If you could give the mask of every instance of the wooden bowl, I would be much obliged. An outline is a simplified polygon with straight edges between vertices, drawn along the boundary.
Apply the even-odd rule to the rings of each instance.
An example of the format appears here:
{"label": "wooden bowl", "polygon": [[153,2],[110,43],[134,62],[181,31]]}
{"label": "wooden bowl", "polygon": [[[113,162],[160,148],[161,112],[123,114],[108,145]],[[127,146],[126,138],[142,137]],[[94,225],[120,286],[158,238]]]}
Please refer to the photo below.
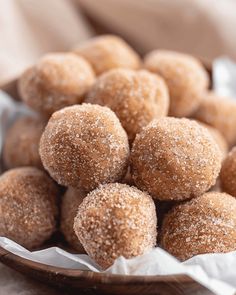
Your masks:
{"label": "wooden bowl", "polygon": [[0,261],[15,270],[30,277],[51,285],[63,288],[80,291],[87,294],[131,295],[135,295],[139,293],[143,295],[178,295],[180,294],[191,295],[197,294],[206,295],[214,294],[186,275],[148,276],[139,276],[117,275],[105,274],[88,271],[83,271],[72,269],[68,269],[50,266],[22,258],[0,247]]}
{"label": "wooden bowl", "polygon": [[[18,256],[0,247],[0,261],[11,268],[28,276],[54,286],[74,289],[85,294],[90,294],[131,295],[135,295],[139,293],[142,295],[186,295],[195,295],[193,294],[209,295],[213,293],[186,275],[144,276],[114,275],[109,274],[97,273],[90,271],[84,271],[55,267],[36,262],[34,262]],[[13,98],[18,99],[16,80],[0,88],[10,94]],[[208,71],[211,68],[207,67]]]}

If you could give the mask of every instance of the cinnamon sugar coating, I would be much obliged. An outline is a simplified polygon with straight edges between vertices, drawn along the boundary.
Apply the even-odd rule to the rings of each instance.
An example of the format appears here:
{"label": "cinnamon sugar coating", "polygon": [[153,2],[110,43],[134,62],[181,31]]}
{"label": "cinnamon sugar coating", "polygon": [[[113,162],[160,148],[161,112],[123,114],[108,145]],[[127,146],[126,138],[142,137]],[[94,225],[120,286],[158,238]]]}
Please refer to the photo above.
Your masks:
{"label": "cinnamon sugar coating", "polygon": [[71,247],[75,249],[78,253],[84,253],[85,251],[83,247],[76,236],[73,228],[74,224],[74,218],[76,217],[79,205],[81,204],[83,200],[86,195],[86,193],[81,190],[74,189],[72,188],[68,188],[66,192],[62,198],[61,209],[61,214],[60,227],[63,234],[65,238]]}
{"label": "cinnamon sugar coating", "polygon": [[188,119],[180,119],[168,117],[152,121],[148,126],[143,129],[141,133],[137,135],[132,147],[131,156],[131,173],[134,181],[137,187],[148,192],[155,198],[162,200],[183,200],[199,196],[210,188],[215,182],[221,167],[222,154],[214,140],[207,130],[196,122]]}
{"label": "cinnamon sugar coating", "polygon": [[161,238],[161,244],[164,249],[182,261],[190,258],[195,255],[207,253],[213,253],[228,252],[236,250],[236,199],[226,193],[210,192],[192,200],[176,206],[167,214],[162,225]]}
{"label": "cinnamon sugar coating", "polygon": [[198,123],[207,129],[212,136],[215,141],[217,144],[222,153],[223,157],[223,158],[227,155],[228,151],[228,144],[226,140],[219,130],[214,127],[211,126],[202,122],[198,121],[197,121]]}
{"label": "cinnamon sugar coating", "polygon": [[82,102],[85,94],[94,82],[94,73],[89,63],[84,59],[72,53],[50,53],[41,58],[36,64],[24,72],[20,78],[18,84],[19,92],[23,101],[32,108],[43,115],[49,117],[54,112],[64,107]]}
{"label": "cinnamon sugar coating", "polygon": [[89,256],[104,268],[111,266],[116,258],[122,256],[129,258],[140,255],[155,246],[157,234],[157,220],[154,202],[150,196],[134,187],[123,184],[114,183],[101,186],[87,195],[79,207],[77,216],[74,223],[74,230]]}
{"label": "cinnamon sugar coating", "polygon": [[0,236],[4,236],[15,241],[21,245],[29,249],[41,246],[43,242],[50,238],[56,227],[56,218],[58,214],[57,199],[58,189],[54,182],[42,171],[33,167],[22,167],[9,170],[0,176]]}
{"label": "cinnamon sugar coating", "polygon": [[17,119],[9,129],[6,134],[3,149],[3,161],[5,165],[8,169],[11,168],[26,166],[34,166],[42,169],[42,165],[38,150],[40,138],[46,125],[46,123],[38,118],[28,117],[22,117]]}
{"label": "cinnamon sugar coating", "polygon": [[212,92],[209,92],[204,95],[202,100],[197,110],[193,115],[194,118],[215,128],[219,130],[225,138],[229,146],[233,147],[232,146],[236,144],[236,104],[235,100],[227,97],[222,97],[217,95]]}
{"label": "cinnamon sugar coating", "polygon": [[221,170],[220,175],[221,187],[223,191],[232,195],[235,197],[236,197],[236,147],[234,147],[223,161]]}
{"label": "cinnamon sugar coating", "polygon": [[88,61],[92,66],[96,74],[99,75],[111,69],[116,68],[122,68],[139,69],[141,62],[140,58],[138,55],[124,40],[117,36],[111,35],[103,35],[91,39],[79,45],[75,48],[74,52],[88,60]]}
{"label": "cinnamon sugar coating", "polygon": [[95,188],[100,184],[118,181],[125,174],[128,163],[129,153],[129,147],[127,135],[121,125],[117,117],[109,108],[97,105],[85,104],[68,107],[54,113],[50,119],[40,141],[40,155],[44,167],[55,180],[60,184],[84,189],[85,191],[89,191]]}
{"label": "cinnamon sugar coating", "polygon": [[198,106],[200,102],[202,92],[206,90],[209,84],[209,78],[206,71],[199,61],[190,55],[164,50],[155,50],[146,55],[144,62],[145,68],[163,77],[169,89],[170,97],[170,105],[169,116],[182,117],[190,115]]}
{"label": "cinnamon sugar coating", "polygon": [[168,112],[169,104],[169,98],[167,86],[162,78],[145,70],[135,71],[128,69],[113,69],[100,76],[89,92],[84,102],[95,103],[100,105],[104,105],[112,109],[118,117],[123,127],[126,131],[131,142],[133,141],[137,133],[152,120],[155,118],[166,116]]}

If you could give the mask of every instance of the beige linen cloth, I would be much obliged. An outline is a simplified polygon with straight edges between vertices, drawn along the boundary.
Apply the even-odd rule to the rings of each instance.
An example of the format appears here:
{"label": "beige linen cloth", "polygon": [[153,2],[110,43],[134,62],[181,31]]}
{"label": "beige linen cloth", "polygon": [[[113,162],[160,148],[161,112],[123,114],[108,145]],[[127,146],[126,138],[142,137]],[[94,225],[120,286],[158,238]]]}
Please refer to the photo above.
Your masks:
{"label": "beige linen cloth", "polygon": [[[43,54],[50,51],[63,51],[71,49],[75,44],[92,36],[97,29],[106,33],[116,33],[122,36],[138,49],[141,54],[156,48],[167,48],[187,52],[211,60],[220,55],[228,55],[236,60],[236,0],[118,0],[0,0],[0,85],[16,77],[28,66],[33,63]],[[1,265],[0,266],[0,295],[8,294],[12,295],[19,294],[23,295],[56,294],[50,288],[32,282]],[[87,15],[96,24],[94,28],[87,20]]]}
{"label": "beige linen cloth", "polygon": [[102,26],[104,32],[115,32],[124,37],[142,53],[146,52],[155,48],[167,48],[191,53],[211,60],[220,55],[229,55],[236,60],[236,0],[230,0],[110,0],[0,0],[0,84],[5,82],[15,77],[26,67],[31,64],[44,53],[50,51],[60,51],[69,50],[78,42],[90,37],[94,33],[91,27],[81,13],[83,11]]}

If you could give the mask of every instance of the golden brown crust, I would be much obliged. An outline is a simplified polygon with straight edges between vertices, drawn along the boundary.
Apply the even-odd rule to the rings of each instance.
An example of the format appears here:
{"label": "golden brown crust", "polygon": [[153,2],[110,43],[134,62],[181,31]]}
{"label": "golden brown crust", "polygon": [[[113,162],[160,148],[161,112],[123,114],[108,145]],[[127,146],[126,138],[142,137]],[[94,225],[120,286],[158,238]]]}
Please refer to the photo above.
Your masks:
{"label": "golden brown crust", "polygon": [[57,199],[58,190],[54,182],[42,171],[36,168],[30,167],[23,167],[10,170],[1,175],[0,180],[0,236],[5,236],[15,241],[26,248],[31,249],[39,246],[51,236],[56,227],[56,218],[58,214]]}
{"label": "golden brown crust", "polygon": [[197,198],[180,205],[175,206],[166,216],[162,225],[161,240],[161,244],[164,249],[181,260],[185,260],[190,258],[195,255],[209,253],[227,252],[236,250],[236,200],[231,196],[224,193],[213,192],[209,193],[206,193]]}
{"label": "golden brown crust", "polygon": [[222,155],[217,145],[208,131],[193,120],[166,117],[153,121],[137,135],[132,147],[131,156],[131,173],[134,181],[137,187],[148,192],[155,198],[162,200],[182,200],[199,196],[210,188],[215,182],[220,170]]}
{"label": "golden brown crust", "polygon": [[94,71],[98,76],[104,72],[114,68],[125,68],[136,69],[140,68],[141,61],[138,55],[124,40],[119,37],[111,35],[104,35],[89,40],[79,45],[74,51],[77,54],[83,57],[89,61],[93,67]]}
{"label": "golden brown crust", "polygon": [[46,125],[46,123],[38,118],[28,117],[21,117],[16,120],[7,132],[4,143],[3,152],[3,160],[5,165],[8,169],[17,167],[28,166],[34,166],[39,168],[43,168],[39,154],[39,144],[40,138]]}
{"label": "golden brown crust", "polygon": [[157,220],[154,202],[150,196],[134,187],[123,184],[114,183],[101,186],[87,195],[79,207],[78,213],[75,219],[74,227],[76,234],[90,257],[96,261],[101,267],[106,268],[113,264],[115,259],[122,255],[127,258],[135,257],[142,254],[146,251],[155,246],[157,234]]}
{"label": "golden brown crust", "polygon": [[77,190],[72,188],[68,188],[66,192],[62,198],[61,210],[61,214],[60,227],[63,234],[68,243],[79,253],[85,253],[85,251],[83,247],[76,236],[73,228],[74,224],[74,220],[77,214],[78,208],[81,203],[86,195],[86,193],[80,190]]}
{"label": "golden brown crust", "polygon": [[236,197],[236,148],[235,146],[227,156],[224,161],[223,161],[221,170],[220,175],[221,186],[222,190]]}
{"label": "golden brown crust", "polygon": [[236,102],[232,99],[226,97],[222,97],[217,95],[212,92],[209,92],[204,95],[202,100],[197,110],[193,115],[194,118],[215,128],[219,130],[225,138],[229,146],[233,146],[236,142]]}
{"label": "golden brown crust", "polygon": [[145,70],[135,71],[128,69],[113,69],[100,76],[97,81],[91,89],[86,97],[85,102],[93,103],[106,106],[110,108],[115,112],[128,135],[129,140],[132,142],[135,138],[136,134],[140,132],[142,128],[155,118],[166,116],[168,112],[169,104],[169,98],[167,86],[162,78]]}
{"label": "golden brown crust", "polygon": [[129,155],[129,146],[127,136],[118,119],[110,109],[101,106],[88,104],[82,104],[68,107],[54,113],[50,119],[41,138],[40,145],[40,155],[44,167],[58,183],[67,186],[84,189],[85,191],[89,191],[95,188],[101,183],[115,182],[122,178],[126,171]]}
{"label": "golden brown crust", "polygon": [[197,59],[189,55],[165,50],[155,50],[146,55],[144,62],[145,67],[152,72],[156,73],[163,77],[169,89],[170,97],[170,107],[169,114],[170,116],[181,117],[190,115],[198,106],[200,102],[202,92],[206,90],[209,84],[209,78],[206,71]]}
{"label": "golden brown crust", "polygon": [[46,55],[38,61],[38,63],[24,72],[19,80],[18,86],[19,92],[23,101],[32,108],[48,118],[53,112],[54,112],[64,107],[82,102],[85,94],[94,82],[94,73],[89,63],[83,58],[71,53],[52,53]]}

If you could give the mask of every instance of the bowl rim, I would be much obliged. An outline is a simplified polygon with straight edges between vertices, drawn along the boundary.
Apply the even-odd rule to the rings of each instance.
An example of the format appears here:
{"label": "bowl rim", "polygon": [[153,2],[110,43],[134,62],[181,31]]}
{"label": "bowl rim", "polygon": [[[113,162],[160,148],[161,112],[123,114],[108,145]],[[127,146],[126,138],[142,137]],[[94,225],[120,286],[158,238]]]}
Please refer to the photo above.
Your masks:
{"label": "bowl rim", "polygon": [[97,272],[75,269],[66,268],[53,266],[38,262],[27,259],[13,253],[0,246],[0,261],[6,265],[11,266],[16,263],[19,269],[21,266],[39,272],[45,272],[71,278],[78,279],[92,283],[113,284],[118,284],[143,283],[145,280],[145,283],[155,283],[159,282],[174,283],[174,282],[189,283],[193,282],[193,279],[187,275],[183,274],[163,275],[152,275],[148,276],[138,275],[130,275],[110,274],[101,272]]}

